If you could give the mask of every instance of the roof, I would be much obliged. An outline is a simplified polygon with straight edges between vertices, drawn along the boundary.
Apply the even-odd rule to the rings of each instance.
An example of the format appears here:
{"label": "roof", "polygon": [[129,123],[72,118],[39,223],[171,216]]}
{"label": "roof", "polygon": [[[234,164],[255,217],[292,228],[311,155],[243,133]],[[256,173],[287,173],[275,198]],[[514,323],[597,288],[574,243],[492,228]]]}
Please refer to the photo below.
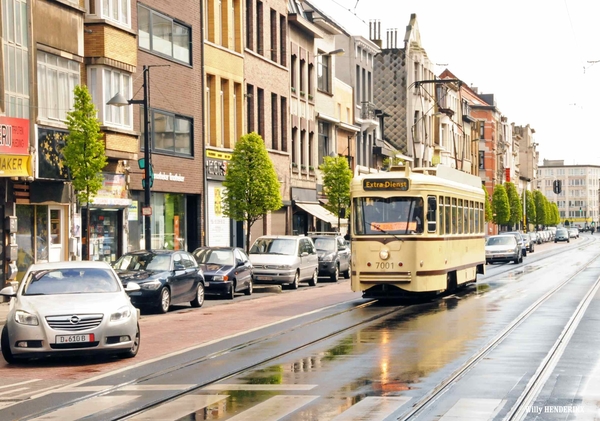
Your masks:
{"label": "roof", "polygon": [[59,269],[82,268],[110,268],[110,266],[107,262],[103,261],[62,261],[58,262],[51,262],[32,264],[29,268],[29,270],[41,270],[54,269],[61,268]]}

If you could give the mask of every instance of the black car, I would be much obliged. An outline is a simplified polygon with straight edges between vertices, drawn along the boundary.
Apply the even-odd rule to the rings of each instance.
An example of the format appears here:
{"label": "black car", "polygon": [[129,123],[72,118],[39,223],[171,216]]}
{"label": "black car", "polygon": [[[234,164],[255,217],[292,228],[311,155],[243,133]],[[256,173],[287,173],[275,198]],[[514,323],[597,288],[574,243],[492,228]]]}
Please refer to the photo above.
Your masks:
{"label": "black car", "polygon": [[344,237],[336,234],[321,233],[319,234],[308,234],[313,241],[318,254],[319,270],[319,275],[325,275],[330,277],[333,282],[338,281],[340,272],[347,280],[350,276],[350,259],[351,255],[350,250],[347,246]]}
{"label": "black car", "polygon": [[129,294],[133,305],[139,308],[152,308],[162,313],[166,313],[172,304],[190,303],[192,307],[201,307],[204,302],[205,283],[203,273],[193,255],[187,251],[177,250],[159,250],[147,251],[143,250],[124,254],[112,265],[125,286],[129,282],[137,282],[140,286],[141,290]]}
{"label": "black car", "polygon": [[203,271],[207,295],[219,295],[224,296],[230,299],[234,298],[236,292],[243,292],[247,295],[251,295],[253,290],[253,267],[247,255],[242,249],[234,247],[200,247],[192,253],[194,257]]}

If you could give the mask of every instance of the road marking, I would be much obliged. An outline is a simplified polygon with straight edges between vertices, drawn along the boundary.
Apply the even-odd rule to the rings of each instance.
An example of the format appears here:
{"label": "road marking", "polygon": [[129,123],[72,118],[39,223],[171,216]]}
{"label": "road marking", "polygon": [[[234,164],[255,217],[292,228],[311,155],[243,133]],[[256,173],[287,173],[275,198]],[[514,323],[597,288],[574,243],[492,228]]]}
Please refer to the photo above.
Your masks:
{"label": "road marking", "polygon": [[1,392],[0,391],[0,396],[5,395],[12,395],[13,393],[25,390],[30,390],[30,388],[28,387],[20,387],[22,388],[17,388]]}
{"label": "road marking", "polygon": [[30,383],[36,382],[42,380],[40,379],[34,379],[30,380],[8,384],[0,386],[0,389],[10,388],[16,386],[18,386]]}
{"label": "road marking", "polygon": [[505,400],[497,399],[480,399],[462,398],[438,421],[447,421],[474,420],[476,421],[491,420],[499,410],[503,407],[506,402]]}
{"label": "road marking", "polygon": [[331,420],[334,421],[362,421],[360,420],[371,421],[384,420],[402,406],[413,398],[408,397],[367,397],[362,400]]}
{"label": "road marking", "polygon": [[82,386],[67,388],[63,388],[56,392],[57,393],[98,392],[109,390],[112,392],[123,391],[175,391],[190,389],[197,386],[196,384],[177,384],[155,385],[150,385],[135,384],[131,385],[126,385],[122,387],[115,388],[114,386],[110,385]]}
{"label": "road marking", "polygon": [[106,396],[91,398],[57,410],[37,418],[34,418],[33,421],[75,421],[84,418],[88,416],[119,405],[127,403],[141,396],[128,395],[130,396]]}
{"label": "road marking", "polygon": [[228,395],[187,395],[168,403],[152,409],[128,419],[138,421],[168,421],[180,419],[185,417],[189,418],[190,414],[194,414],[198,411],[228,398]]}
{"label": "road marking", "polygon": [[294,396],[284,396],[282,395],[273,397],[264,402],[260,403],[241,413],[233,417],[228,419],[228,421],[276,421],[284,417],[316,399],[320,396],[302,396],[298,395]]}
{"label": "road marking", "polygon": [[285,384],[281,385],[273,384],[216,384],[204,387],[202,390],[219,391],[237,391],[241,390],[258,391],[304,391],[311,390],[318,385],[304,384]]}

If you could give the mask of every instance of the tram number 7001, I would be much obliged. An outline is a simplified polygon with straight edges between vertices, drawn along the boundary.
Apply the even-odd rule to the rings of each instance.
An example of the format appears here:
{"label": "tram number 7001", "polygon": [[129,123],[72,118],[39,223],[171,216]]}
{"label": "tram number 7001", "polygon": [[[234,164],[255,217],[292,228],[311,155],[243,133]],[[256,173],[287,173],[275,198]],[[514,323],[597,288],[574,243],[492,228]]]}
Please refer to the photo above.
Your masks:
{"label": "tram number 7001", "polygon": [[394,266],[392,262],[375,262],[376,268],[379,269],[385,270],[386,269],[392,269]]}

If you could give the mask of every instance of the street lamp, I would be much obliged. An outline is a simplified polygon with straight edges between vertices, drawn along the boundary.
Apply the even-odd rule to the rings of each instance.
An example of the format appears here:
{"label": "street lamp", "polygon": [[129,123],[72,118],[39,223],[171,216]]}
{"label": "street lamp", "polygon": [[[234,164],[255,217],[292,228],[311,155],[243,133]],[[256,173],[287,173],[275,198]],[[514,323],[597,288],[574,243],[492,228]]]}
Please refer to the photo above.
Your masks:
{"label": "street lamp", "polygon": [[135,104],[142,104],[144,111],[144,117],[143,121],[144,127],[144,189],[144,207],[143,211],[144,217],[144,227],[145,249],[151,252],[151,203],[151,159],[149,135],[149,109],[148,105],[149,91],[149,71],[151,66],[143,65],[143,100],[126,99],[119,91],[107,103],[107,105],[124,106]]}
{"label": "street lamp", "polygon": [[345,51],[343,48],[339,48],[341,49],[336,49],[329,52],[318,53],[315,57],[324,56],[342,55],[346,52]]}

